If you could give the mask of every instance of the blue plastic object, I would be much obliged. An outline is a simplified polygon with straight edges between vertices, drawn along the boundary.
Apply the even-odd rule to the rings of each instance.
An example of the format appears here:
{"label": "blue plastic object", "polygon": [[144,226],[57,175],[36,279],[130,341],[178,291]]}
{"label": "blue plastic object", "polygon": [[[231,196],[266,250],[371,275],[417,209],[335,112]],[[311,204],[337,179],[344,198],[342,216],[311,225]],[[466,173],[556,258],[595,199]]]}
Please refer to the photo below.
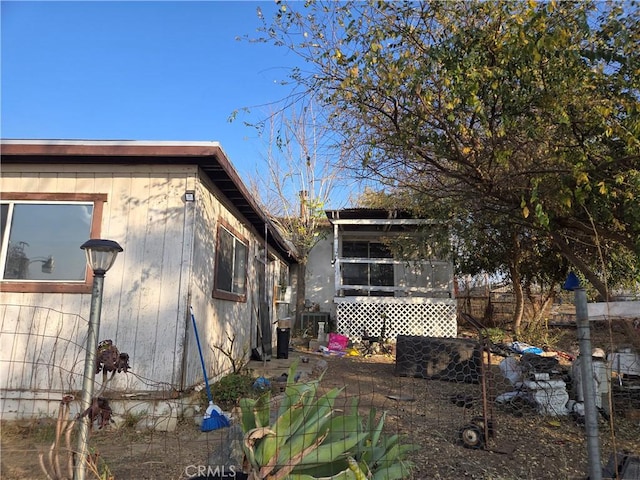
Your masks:
{"label": "blue plastic object", "polygon": [[190,305],[190,311],[195,335],[201,362],[204,376],[209,405],[203,417],[203,421],[201,427],[201,431],[206,432],[230,426],[229,420],[225,416],[221,414],[221,409],[213,403],[213,398],[209,384],[204,360],[199,338],[193,309]]}
{"label": "blue plastic object", "polygon": [[580,283],[580,279],[572,272],[570,272],[567,277],[564,283],[562,288],[565,290],[571,291],[575,290],[581,286]]}
{"label": "blue plastic object", "polygon": [[253,385],[253,389],[257,390],[262,391],[268,390],[271,386],[271,384],[269,380],[262,376],[260,376],[254,381]]}

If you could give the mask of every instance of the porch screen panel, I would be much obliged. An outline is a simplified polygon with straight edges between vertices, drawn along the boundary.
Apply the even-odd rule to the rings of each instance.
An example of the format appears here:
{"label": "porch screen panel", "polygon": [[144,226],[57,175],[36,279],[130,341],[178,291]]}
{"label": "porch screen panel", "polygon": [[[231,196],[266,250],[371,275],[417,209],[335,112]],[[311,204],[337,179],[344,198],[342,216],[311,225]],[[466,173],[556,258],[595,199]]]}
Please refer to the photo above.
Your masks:
{"label": "porch screen panel", "polygon": [[448,291],[450,288],[450,282],[452,275],[451,268],[449,264],[436,264],[433,268],[432,283],[432,287],[439,290]]}
{"label": "porch screen panel", "polygon": [[[392,264],[383,264],[370,262],[362,263],[346,263],[342,265],[342,283],[345,285],[360,285],[372,287],[377,286],[394,286],[394,269]],[[343,241],[342,248],[342,254],[343,258],[354,258],[371,260],[388,258],[392,258],[392,254],[386,246],[380,243],[364,241]],[[392,296],[394,292],[386,292],[374,290],[351,289],[344,292],[346,296],[363,295]]]}

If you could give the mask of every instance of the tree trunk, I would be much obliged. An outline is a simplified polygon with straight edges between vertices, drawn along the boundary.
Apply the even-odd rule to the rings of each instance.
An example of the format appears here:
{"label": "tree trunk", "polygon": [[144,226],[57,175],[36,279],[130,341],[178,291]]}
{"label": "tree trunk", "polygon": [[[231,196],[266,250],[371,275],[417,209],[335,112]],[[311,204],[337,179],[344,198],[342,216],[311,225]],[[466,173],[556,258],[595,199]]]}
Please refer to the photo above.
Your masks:
{"label": "tree trunk", "polygon": [[512,237],[513,247],[513,252],[509,267],[509,270],[512,283],[515,300],[514,311],[512,319],[514,335],[517,339],[520,335],[521,331],[521,326],[524,313],[524,292],[522,284],[522,278],[520,270],[520,266],[522,255],[521,245],[517,233],[513,233]]}
{"label": "tree trunk", "polygon": [[306,261],[301,260],[298,265],[296,282],[296,286],[295,319],[292,328],[296,326],[302,326],[301,316],[304,311],[305,307],[306,279]]}
{"label": "tree trunk", "polygon": [[556,295],[554,287],[550,287],[544,294],[541,292],[539,299],[536,299],[529,289],[527,289],[527,294],[532,310],[531,321],[538,322],[542,320],[545,316],[545,314],[554,302]]}
{"label": "tree trunk", "polygon": [[515,338],[518,338],[520,334],[522,321],[524,312],[524,296],[520,273],[517,266],[512,265],[510,268],[510,274],[512,281],[512,285],[515,298],[515,305],[512,320]]}

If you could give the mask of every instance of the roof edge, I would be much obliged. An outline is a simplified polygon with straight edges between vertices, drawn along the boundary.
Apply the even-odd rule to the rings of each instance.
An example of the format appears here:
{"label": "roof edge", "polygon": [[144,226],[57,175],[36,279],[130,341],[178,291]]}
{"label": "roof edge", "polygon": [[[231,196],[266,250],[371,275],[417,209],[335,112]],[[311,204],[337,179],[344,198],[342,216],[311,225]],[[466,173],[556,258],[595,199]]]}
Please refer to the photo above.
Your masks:
{"label": "roof edge", "polygon": [[78,157],[83,156],[144,157],[144,156],[167,157],[171,156],[190,157],[194,156],[203,157],[218,156],[227,157],[219,142],[181,142],[177,141],[99,140],[9,140],[2,139],[0,143],[2,155],[13,156],[37,156],[37,155]]}
{"label": "roof edge", "polygon": [[[8,139],[0,139],[0,154],[5,162],[12,158],[14,162],[26,161],[30,157],[37,159],[44,157],[77,157],[72,162],[84,161],[92,157],[130,158],[137,157],[150,159],[167,157],[164,162],[173,161],[177,159],[196,164],[206,170],[207,165],[217,165],[229,179],[248,206],[259,219],[262,226],[266,224],[273,238],[280,247],[281,253],[292,257],[297,260],[297,253],[291,250],[285,239],[272,223],[255,198],[250,193],[233,165],[219,143],[212,141],[151,141],[129,140],[74,140],[62,139],[52,140],[34,139],[30,140]],[[259,235],[262,228],[254,223]],[[212,177],[207,173],[215,185],[217,179]]]}
{"label": "roof edge", "polygon": [[0,144],[5,144],[9,145],[18,144],[41,145],[91,145],[102,146],[107,145],[112,146],[116,145],[121,146],[203,146],[211,146],[220,147],[220,143],[216,141],[181,141],[177,140],[173,141],[135,140],[102,140],[80,139],[0,139]]}

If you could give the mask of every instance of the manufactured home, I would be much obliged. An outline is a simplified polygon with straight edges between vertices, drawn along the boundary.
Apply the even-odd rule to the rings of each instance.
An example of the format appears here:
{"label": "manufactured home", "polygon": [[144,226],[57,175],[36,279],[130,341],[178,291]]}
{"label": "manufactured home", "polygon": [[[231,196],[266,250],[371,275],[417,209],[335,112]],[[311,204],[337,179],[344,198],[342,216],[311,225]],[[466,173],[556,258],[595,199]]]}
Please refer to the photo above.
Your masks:
{"label": "manufactured home", "polygon": [[205,380],[191,321],[195,318],[208,374],[211,379],[230,371],[230,357],[245,358],[257,349],[267,358],[276,342],[275,330],[279,316],[277,294],[296,261],[295,249],[279,234],[248,191],[220,145],[215,142],[68,141],[2,140],[0,286],[0,391],[3,419],[55,412],[63,393],[81,391],[88,321],[91,307],[92,275],[80,246],[90,238],[115,240],[123,249],[104,279],[99,340],[111,340],[118,350],[129,354],[130,372],[115,375],[108,386],[110,396],[132,398],[177,397]]}

